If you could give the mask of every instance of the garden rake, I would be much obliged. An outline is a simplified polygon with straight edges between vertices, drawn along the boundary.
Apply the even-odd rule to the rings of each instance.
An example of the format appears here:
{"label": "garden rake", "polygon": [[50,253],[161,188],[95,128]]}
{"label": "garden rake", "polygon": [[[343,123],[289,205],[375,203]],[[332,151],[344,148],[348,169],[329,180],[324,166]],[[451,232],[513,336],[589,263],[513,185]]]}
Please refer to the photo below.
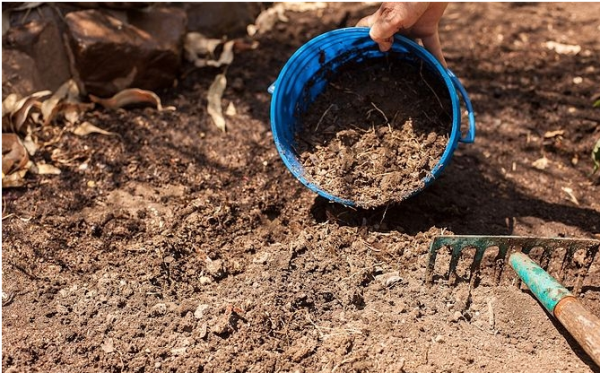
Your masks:
{"label": "garden rake", "polygon": [[[482,267],[482,261],[492,261],[493,278],[495,286],[500,283],[501,279],[509,276],[503,268],[507,259],[517,276],[511,280],[519,286],[524,283],[548,312],[554,316],[576,340],[598,366],[600,366],[600,319],[583,307],[577,298],[596,258],[600,260],[599,250],[600,241],[591,239],[559,238],[545,238],[510,236],[436,236],[429,249],[429,260],[426,273],[426,282],[431,285],[437,277],[447,279],[452,286],[459,280],[468,281],[471,287],[477,286],[481,279],[481,272],[489,269]],[[450,260],[448,271],[443,271],[442,275],[436,275],[436,259],[445,247],[450,250]],[[560,283],[568,277],[573,277],[571,292]],[[545,270],[555,270],[558,281]],[[529,256],[538,256],[541,267]],[[458,273],[461,269],[466,275],[462,276]],[[465,266],[465,260],[471,262]]]}

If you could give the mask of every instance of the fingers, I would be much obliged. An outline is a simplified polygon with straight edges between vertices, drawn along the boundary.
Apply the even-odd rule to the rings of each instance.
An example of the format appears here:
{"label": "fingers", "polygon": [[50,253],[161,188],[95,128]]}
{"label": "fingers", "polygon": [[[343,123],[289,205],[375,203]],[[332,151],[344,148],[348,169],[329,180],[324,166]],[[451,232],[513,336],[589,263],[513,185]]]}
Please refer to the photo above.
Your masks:
{"label": "fingers", "polygon": [[443,55],[441,47],[441,44],[439,40],[439,34],[436,29],[434,34],[424,37],[421,39],[424,47],[437,58],[440,63],[447,69],[447,64]]}
{"label": "fingers", "polygon": [[358,21],[357,25],[356,23],[356,27],[370,27],[372,23],[371,24],[371,20],[372,16],[367,16]]}
{"label": "fingers", "polygon": [[428,3],[382,3],[381,7],[372,16],[361,19],[362,25],[371,27],[370,35],[373,40],[378,43],[381,51],[387,51],[392,47],[394,33],[405,32],[416,23],[426,10],[429,5]]}

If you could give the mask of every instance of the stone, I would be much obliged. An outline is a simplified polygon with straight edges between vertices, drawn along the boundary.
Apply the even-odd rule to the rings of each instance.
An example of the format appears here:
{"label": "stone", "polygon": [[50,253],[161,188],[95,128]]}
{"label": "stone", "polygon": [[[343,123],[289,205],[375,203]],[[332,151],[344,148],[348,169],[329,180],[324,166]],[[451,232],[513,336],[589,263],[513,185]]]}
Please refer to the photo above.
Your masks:
{"label": "stone", "polygon": [[163,46],[170,45],[167,41],[159,42],[149,33],[99,10],[92,9],[83,11],[72,12],[66,15],[65,20],[68,27],[70,36],[68,45],[78,74],[76,78],[83,92],[105,97],[111,96],[124,89],[132,87],[149,90],[155,90],[172,86],[178,72],[180,64],[179,53]]}
{"label": "stone", "polygon": [[219,260],[211,260],[206,263],[206,272],[216,280],[218,280],[224,278],[227,274],[225,264],[222,260],[218,259]]}
{"label": "stone", "polygon": [[205,312],[209,307],[209,305],[205,304],[199,304],[195,311],[194,312],[194,317],[197,319],[202,319],[204,316]]}
{"label": "stone", "polygon": [[40,77],[34,60],[26,54],[17,50],[7,49],[2,51],[2,95],[4,100],[8,94],[15,93],[21,96],[27,96],[33,93],[44,90],[44,86]]}

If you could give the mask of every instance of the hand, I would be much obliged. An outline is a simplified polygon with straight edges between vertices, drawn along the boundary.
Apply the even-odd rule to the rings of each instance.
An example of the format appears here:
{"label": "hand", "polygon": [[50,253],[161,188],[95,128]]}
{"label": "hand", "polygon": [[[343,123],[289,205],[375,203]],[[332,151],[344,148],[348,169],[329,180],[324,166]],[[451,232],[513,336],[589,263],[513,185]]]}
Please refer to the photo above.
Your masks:
{"label": "hand", "polygon": [[394,3],[384,2],[375,13],[362,19],[358,22],[357,26],[362,27],[370,27],[370,35],[373,40],[378,43],[381,51],[388,51],[392,46],[394,34],[399,33],[411,38],[417,38],[421,39],[423,46],[439,60],[445,68],[447,65],[442,52],[438,31],[438,24],[448,4],[444,3],[411,2],[401,3]]}

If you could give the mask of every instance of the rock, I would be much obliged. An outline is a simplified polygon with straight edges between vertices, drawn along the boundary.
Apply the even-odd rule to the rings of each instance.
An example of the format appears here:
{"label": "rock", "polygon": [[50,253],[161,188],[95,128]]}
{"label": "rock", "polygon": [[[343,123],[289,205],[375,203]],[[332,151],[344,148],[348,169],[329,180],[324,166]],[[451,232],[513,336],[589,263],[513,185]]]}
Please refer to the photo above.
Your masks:
{"label": "rock", "polygon": [[196,309],[194,312],[194,317],[197,319],[202,319],[204,316],[205,311],[209,308],[209,305],[205,304],[200,304]]}
{"label": "rock", "polygon": [[[69,45],[78,74],[76,77],[81,89],[97,96],[111,96],[125,88],[132,87],[150,90],[154,90],[171,86],[176,77],[180,64],[179,55],[163,45],[171,45],[166,41],[160,42],[153,38],[149,33],[98,10],[87,10],[68,13],[65,18],[70,34]],[[138,19],[139,24],[145,23]]]}
{"label": "rock", "polygon": [[199,280],[200,284],[204,286],[205,285],[211,284],[213,281],[210,277],[206,276],[201,276]]}
{"label": "rock", "polygon": [[174,355],[184,355],[187,351],[187,347],[182,347],[178,348],[175,348],[171,349],[171,354]]}
{"label": "rock", "polygon": [[37,14],[37,19],[32,19],[25,23],[20,20],[11,23],[12,27],[8,29],[3,38],[4,47],[21,51],[31,57],[34,61],[39,74],[42,88],[54,91],[71,78],[71,68],[67,53],[65,49],[62,36],[65,26],[58,9],[54,12],[49,6],[40,6],[37,11],[28,12]]}
{"label": "rock", "polygon": [[112,338],[108,338],[104,340],[104,341],[101,345],[101,349],[106,353],[108,354],[114,352],[114,342]]}
{"label": "rock", "polygon": [[152,8],[145,11],[128,11],[128,17],[130,24],[147,33],[157,42],[158,48],[155,54],[157,59],[153,61],[149,64],[145,74],[145,79],[149,81],[164,82],[164,87],[170,87],[177,76],[181,64],[183,47],[183,40],[186,32],[187,20],[187,15],[181,9],[169,7],[170,8]]}
{"label": "rock", "polygon": [[461,312],[459,311],[455,311],[450,319],[450,321],[454,322],[458,322],[460,320],[464,318]]}
{"label": "rock", "polygon": [[225,265],[223,261],[218,259],[219,260],[211,260],[207,261],[206,268],[207,273],[211,276],[216,280],[223,279],[226,275],[226,269]]}
{"label": "rock", "polygon": [[16,50],[7,49],[2,51],[2,85],[3,99],[9,94],[16,93],[22,96],[27,96],[35,92],[42,91],[44,86],[40,77],[34,60],[24,53]]}
{"label": "rock", "polygon": [[399,275],[399,271],[393,271],[395,272],[390,272],[385,274],[379,275],[375,277],[383,286],[387,287],[391,287],[401,282],[403,280],[402,279]]}
{"label": "rock", "polygon": [[260,12],[260,4],[243,2],[237,3],[229,3],[217,2],[213,3],[207,2],[199,3],[187,3],[183,4],[185,10],[188,16],[188,30],[199,32],[210,38],[220,38],[226,35],[230,37],[234,37],[243,36],[247,33],[246,29],[248,25],[253,23]]}
{"label": "rock", "polygon": [[167,311],[167,307],[165,303],[158,303],[151,308],[151,312],[150,312],[152,316],[160,316],[165,315]]}

